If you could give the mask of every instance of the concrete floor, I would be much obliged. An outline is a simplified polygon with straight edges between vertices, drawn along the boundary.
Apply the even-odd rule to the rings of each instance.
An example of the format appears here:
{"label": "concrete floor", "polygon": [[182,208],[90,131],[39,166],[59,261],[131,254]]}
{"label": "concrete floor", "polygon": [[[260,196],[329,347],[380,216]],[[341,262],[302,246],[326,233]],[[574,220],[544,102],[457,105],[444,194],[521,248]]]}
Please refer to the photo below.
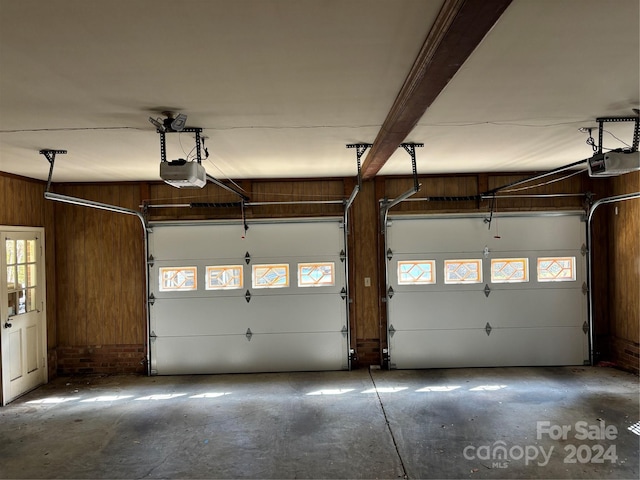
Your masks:
{"label": "concrete floor", "polygon": [[638,377],[609,368],[565,367],[561,368],[510,368],[404,371],[369,371],[168,377],[94,376],[60,378],[0,409],[0,478],[510,478],[638,478],[640,436],[627,429],[640,420]]}

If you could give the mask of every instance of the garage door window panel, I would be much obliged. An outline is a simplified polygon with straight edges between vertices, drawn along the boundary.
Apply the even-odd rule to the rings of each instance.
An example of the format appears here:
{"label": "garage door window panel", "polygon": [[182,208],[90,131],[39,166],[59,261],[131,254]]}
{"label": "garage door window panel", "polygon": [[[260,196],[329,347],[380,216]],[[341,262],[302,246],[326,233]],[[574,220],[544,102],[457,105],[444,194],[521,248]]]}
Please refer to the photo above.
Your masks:
{"label": "garage door window panel", "polygon": [[575,281],[576,279],[575,257],[541,257],[537,259],[537,276],[538,282],[567,282]]}
{"label": "garage door window panel", "polygon": [[289,273],[289,264],[262,264],[252,266],[252,286],[257,289],[264,288],[284,288],[289,287],[290,282]]}
{"label": "garage door window panel", "polygon": [[224,290],[239,289],[243,288],[243,265],[227,265],[225,266],[206,266],[206,290]]}
{"label": "garage door window panel", "polygon": [[444,261],[444,272],[445,284],[474,284],[482,282],[482,259],[451,259]]}
{"label": "garage door window panel", "polygon": [[331,286],[335,285],[335,262],[322,262],[318,263],[298,263],[298,287],[314,287]]}
{"label": "garage door window panel", "polygon": [[529,269],[528,258],[500,258],[491,260],[491,283],[525,283],[529,281]]}
{"label": "garage door window panel", "polygon": [[159,291],[193,291],[197,290],[197,267],[193,266],[187,267],[163,267],[159,268]]}
{"label": "garage door window panel", "polygon": [[436,283],[435,260],[409,260],[407,261],[398,261],[397,268],[398,285],[421,285],[434,284]]}

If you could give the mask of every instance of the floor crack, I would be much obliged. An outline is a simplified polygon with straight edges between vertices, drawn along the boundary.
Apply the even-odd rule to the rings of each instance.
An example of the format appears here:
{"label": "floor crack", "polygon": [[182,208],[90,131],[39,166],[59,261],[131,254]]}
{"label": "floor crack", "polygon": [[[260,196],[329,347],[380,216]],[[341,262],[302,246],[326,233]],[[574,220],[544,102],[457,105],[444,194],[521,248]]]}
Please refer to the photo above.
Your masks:
{"label": "floor crack", "polygon": [[376,395],[382,411],[386,425],[388,431],[390,435],[398,458],[401,466],[404,480],[409,478],[406,470],[404,462],[400,453],[398,445],[392,429],[383,403],[381,398],[376,384],[370,369],[369,371],[369,375],[375,390]]}

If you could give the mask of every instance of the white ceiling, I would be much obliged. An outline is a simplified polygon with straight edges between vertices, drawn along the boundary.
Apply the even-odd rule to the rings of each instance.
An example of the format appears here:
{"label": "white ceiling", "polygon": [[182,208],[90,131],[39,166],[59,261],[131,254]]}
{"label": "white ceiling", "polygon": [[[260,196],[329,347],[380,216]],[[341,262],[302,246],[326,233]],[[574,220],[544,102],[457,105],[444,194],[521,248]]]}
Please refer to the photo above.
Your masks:
{"label": "white ceiling", "polygon": [[[46,180],[49,164],[38,151],[44,147],[69,151],[57,157],[53,181],[92,181],[158,180],[159,138],[148,118],[167,108],[188,114],[188,126],[203,127],[210,156],[204,165],[209,173],[220,178],[285,178],[352,176],[356,174],[355,151],[344,147],[346,143],[373,142],[445,0],[102,0],[0,0],[0,171]],[[515,0],[425,114],[406,140],[426,144],[417,151],[418,173],[546,170],[589,157],[592,151],[578,127],[595,126],[595,117],[629,115],[640,105],[640,2],[636,0]],[[194,145],[193,137],[185,133],[167,135],[169,159],[183,157]],[[379,173],[406,174],[412,172],[408,155],[400,148]],[[606,129],[630,144],[633,124],[608,124]],[[603,146],[615,149],[623,144],[607,133]]]}

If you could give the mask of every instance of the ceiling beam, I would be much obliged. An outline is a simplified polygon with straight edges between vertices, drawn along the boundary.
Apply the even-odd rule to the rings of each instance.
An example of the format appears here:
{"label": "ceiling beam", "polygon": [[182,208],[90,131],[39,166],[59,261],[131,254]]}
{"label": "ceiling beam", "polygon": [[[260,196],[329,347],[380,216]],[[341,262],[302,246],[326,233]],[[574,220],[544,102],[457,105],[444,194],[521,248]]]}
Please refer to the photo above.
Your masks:
{"label": "ceiling beam", "polygon": [[425,112],[500,17],[512,0],[446,0],[443,5],[411,69],[382,126],[362,166],[362,179],[371,179],[376,175],[413,129]]}

